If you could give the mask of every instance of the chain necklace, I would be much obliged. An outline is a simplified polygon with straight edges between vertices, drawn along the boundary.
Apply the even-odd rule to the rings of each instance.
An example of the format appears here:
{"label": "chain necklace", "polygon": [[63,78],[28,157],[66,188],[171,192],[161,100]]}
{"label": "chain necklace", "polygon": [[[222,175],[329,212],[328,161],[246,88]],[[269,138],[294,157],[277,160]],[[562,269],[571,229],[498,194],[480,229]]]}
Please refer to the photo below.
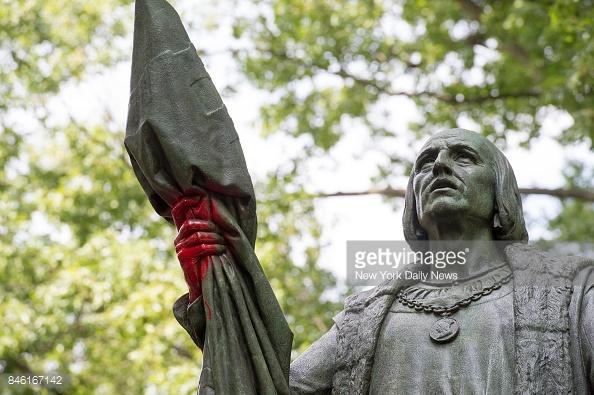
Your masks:
{"label": "chain necklace", "polygon": [[480,289],[468,296],[448,306],[441,306],[408,298],[407,296],[412,288],[412,287],[398,293],[397,297],[400,303],[404,305],[426,313],[432,313],[442,317],[433,323],[429,335],[432,340],[438,343],[446,343],[453,340],[459,334],[460,328],[458,321],[450,316],[456,312],[461,308],[469,306],[471,303],[480,299],[484,296],[488,295],[510,281],[514,277],[510,269],[508,274],[496,281],[491,285]]}

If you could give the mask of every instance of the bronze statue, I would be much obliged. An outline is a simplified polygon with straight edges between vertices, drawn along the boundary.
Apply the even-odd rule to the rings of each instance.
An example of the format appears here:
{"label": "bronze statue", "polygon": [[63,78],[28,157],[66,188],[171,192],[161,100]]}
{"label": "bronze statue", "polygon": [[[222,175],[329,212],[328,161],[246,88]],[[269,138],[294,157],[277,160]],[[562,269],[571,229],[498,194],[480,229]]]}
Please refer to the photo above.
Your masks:
{"label": "bronze statue", "polygon": [[[521,203],[512,169],[502,153],[490,142],[478,134],[459,128],[438,133],[429,140],[417,159],[407,192],[404,224],[406,239],[414,245],[420,240],[435,241],[442,240],[454,250],[458,249],[457,242],[480,240],[466,264],[452,267],[459,275],[457,284],[413,284],[403,281],[392,281],[347,299],[344,311],[335,317],[335,326],[291,365],[290,389],[295,394],[344,393],[521,393],[587,393],[594,383],[593,357],[594,327],[594,273],[592,262],[580,258],[556,257],[527,245]],[[426,308],[421,311],[403,302],[410,295],[423,295],[414,301],[437,310],[436,314]],[[453,306],[451,317],[437,319],[436,315],[443,316],[449,306]],[[214,234],[203,238],[204,242],[215,238]],[[455,304],[469,298],[461,307]],[[442,300],[449,300],[450,305],[443,305]]]}
{"label": "bronze statue", "polygon": [[[177,79],[175,57],[191,46],[174,11],[164,0],[137,0],[137,21],[149,14],[155,19],[156,31],[135,35],[135,57],[148,51],[136,51],[153,34],[167,34],[172,25],[179,24],[171,42],[182,41],[177,50],[164,47],[144,60],[144,71],[134,73],[126,144],[142,184],[158,212],[174,220],[180,231],[174,243],[191,292],[176,301],[173,313],[198,346],[205,350],[199,393],[386,394],[430,393],[588,393],[594,390],[594,262],[578,257],[558,257],[528,245],[521,201],[512,168],[500,150],[483,136],[463,129],[450,129],[430,137],[418,155],[408,184],[403,222],[406,241],[415,249],[447,248],[456,252],[472,241],[466,264],[449,267],[457,273],[457,281],[424,282],[395,279],[347,298],[344,310],[335,317],[333,327],[288,367],[288,358],[292,336],[254,256],[255,208],[251,186],[237,139],[223,104],[211,84],[196,84],[208,77],[201,64],[195,77],[160,85],[150,82],[162,79],[164,71],[155,66],[161,59],[168,78]],[[206,110],[187,124],[187,114],[158,113],[172,102],[181,103],[173,109],[196,105]],[[157,92],[153,88],[196,87],[194,96],[175,91]],[[217,144],[220,135],[233,149]],[[198,58],[188,55],[188,69]],[[419,267],[415,270],[432,271],[433,267]],[[145,102],[152,111],[140,111]],[[150,85],[138,93],[141,83]]]}

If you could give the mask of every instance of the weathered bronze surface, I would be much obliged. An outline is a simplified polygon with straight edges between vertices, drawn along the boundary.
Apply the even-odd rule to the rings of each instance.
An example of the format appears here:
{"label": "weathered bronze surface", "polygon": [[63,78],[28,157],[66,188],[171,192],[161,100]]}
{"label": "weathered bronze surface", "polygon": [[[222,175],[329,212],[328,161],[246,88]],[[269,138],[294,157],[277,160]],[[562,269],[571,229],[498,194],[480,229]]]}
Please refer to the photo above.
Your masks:
{"label": "weathered bronze surface", "polygon": [[[502,265],[508,265],[514,279],[482,296],[442,319],[400,304],[397,294],[418,282],[395,279],[348,298],[332,329],[289,366],[292,335],[253,251],[256,232],[255,198],[237,134],[224,106],[173,8],[164,0],[137,0],[130,105],[125,143],[136,175],[157,212],[175,223],[180,233],[174,242],[190,292],[176,301],[173,314],[204,353],[199,394],[278,394],[495,393],[588,393],[594,382],[594,267],[591,261],[577,257],[558,257],[529,246],[520,197],[512,168],[502,152],[480,134],[461,129],[446,130],[431,137],[419,152],[407,189],[403,219],[405,238],[414,250],[442,248],[458,251],[470,240],[475,242],[466,264],[453,266],[460,287]],[[454,287],[446,279],[439,286]]]}
{"label": "weathered bronze surface", "polygon": [[429,333],[430,338],[434,341],[438,343],[446,343],[454,339],[458,334],[460,330],[459,323],[454,319],[449,317],[445,317],[436,321],[432,326]]}
{"label": "weathered bronze surface", "polygon": [[[288,379],[292,334],[254,252],[256,232],[255,200],[252,186],[236,131],[224,105],[174,9],[164,0],[136,0],[130,100],[125,142],[136,176],[156,211],[177,226],[180,232],[176,247],[190,291],[184,298],[185,310],[196,313],[179,317],[203,350],[200,393],[236,394],[289,394]],[[207,237],[209,242],[224,242],[224,246],[201,248],[201,235],[210,231],[217,235]]]}

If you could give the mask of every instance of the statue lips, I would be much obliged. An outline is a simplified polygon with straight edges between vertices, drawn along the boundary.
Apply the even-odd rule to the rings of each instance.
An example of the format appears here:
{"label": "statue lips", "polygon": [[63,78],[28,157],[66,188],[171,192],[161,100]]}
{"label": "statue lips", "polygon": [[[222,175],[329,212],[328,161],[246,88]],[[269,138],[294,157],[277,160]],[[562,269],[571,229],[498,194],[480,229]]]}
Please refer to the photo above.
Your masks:
{"label": "statue lips", "polygon": [[439,178],[432,182],[432,183],[429,188],[430,193],[437,192],[445,192],[451,190],[458,190],[458,186],[457,183],[449,179],[445,178]]}

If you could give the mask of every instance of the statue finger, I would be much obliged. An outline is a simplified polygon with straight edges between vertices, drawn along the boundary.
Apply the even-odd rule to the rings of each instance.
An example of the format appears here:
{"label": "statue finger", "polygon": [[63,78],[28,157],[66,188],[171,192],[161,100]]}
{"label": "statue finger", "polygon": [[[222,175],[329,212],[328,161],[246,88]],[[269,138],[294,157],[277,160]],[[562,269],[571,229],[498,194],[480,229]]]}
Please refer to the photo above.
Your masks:
{"label": "statue finger", "polygon": [[202,244],[224,244],[225,240],[222,236],[217,233],[211,232],[198,232],[190,234],[188,237],[179,240],[179,241],[175,246],[177,250]]}
{"label": "statue finger", "polygon": [[185,198],[180,200],[175,204],[171,210],[171,214],[175,224],[179,228],[183,224],[186,219],[186,213],[189,208],[196,206],[199,202],[195,199],[189,198]]}
{"label": "statue finger", "polygon": [[188,237],[191,233],[204,231],[211,232],[218,232],[218,229],[215,224],[211,221],[207,221],[196,219],[188,219],[183,223],[179,229],[178,234],[174,240],[174,244],[178,244],[182,240]]}
{"label": "statue finger", "polygon": [[216,244],[212,244],[208,245],[204,244],[199,246],[185,248],[181,248],[177,253],[178,258],[180,261],[186,261],[190,259],[194,258],[195,260],[205,256],[216,255],[220,255],[226,251],[225,245]]}

